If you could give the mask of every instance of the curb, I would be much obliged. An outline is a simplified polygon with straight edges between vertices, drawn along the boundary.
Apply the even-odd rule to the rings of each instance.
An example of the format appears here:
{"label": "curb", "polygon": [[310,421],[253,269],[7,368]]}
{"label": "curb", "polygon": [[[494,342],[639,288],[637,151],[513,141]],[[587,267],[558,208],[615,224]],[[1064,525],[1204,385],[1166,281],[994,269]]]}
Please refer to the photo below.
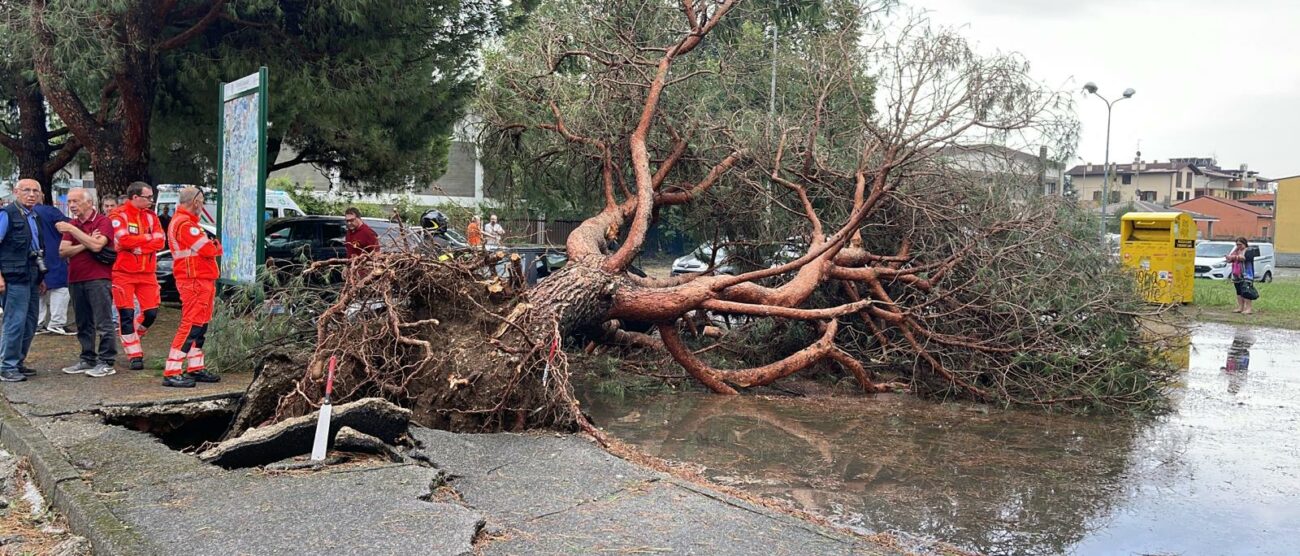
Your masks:
{"label": "curb", "polygon": [[0,445],[17,456],[27,458],[37,483],[49,499],[51,505],[66,516],[72,531],[89,539],[96,555],[137,555],[158,553],[146,541],[112,513],[96,495],[90,486],[56,447],[10,404],[4,396],[0,394]]}

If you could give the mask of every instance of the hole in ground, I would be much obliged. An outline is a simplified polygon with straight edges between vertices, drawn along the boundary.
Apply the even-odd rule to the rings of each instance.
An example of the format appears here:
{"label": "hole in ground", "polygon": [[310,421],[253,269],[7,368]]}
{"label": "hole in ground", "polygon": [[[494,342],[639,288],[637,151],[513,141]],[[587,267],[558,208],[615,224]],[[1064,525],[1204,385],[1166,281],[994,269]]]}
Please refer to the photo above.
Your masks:
{"label": "hole in ground", "polygon": [[110,407],[103,411],[103,419],[106,424],[123,427],[153,435],[170,448],[179,451],[195,451],[206,443],[218,441],[230,425],[237,406],[237,399],[222,399],[135,407]]}

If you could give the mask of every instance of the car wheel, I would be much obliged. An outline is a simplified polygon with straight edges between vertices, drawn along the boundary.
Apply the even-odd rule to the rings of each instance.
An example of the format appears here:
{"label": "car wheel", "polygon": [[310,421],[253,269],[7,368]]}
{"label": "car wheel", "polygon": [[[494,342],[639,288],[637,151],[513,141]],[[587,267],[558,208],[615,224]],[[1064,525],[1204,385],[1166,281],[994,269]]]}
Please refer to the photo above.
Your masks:
{"label": "car wheel", "polygon": [[1264,275],[1263,274],[1263,278],[1262,282],[1269,283],[1273,281],[1273,277],[1271,271],[1266,271]]}

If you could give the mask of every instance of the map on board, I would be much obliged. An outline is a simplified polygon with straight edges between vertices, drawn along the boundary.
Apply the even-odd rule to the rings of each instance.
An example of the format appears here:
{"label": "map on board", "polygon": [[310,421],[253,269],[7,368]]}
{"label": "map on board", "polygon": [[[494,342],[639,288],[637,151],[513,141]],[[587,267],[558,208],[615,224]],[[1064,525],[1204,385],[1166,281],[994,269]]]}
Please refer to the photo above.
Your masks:
{"label": "map on board", "polygon": [[258,244],[262,226],[262,217],[260,209],[261,188],[260,173],[261,144],[259,135],[261,131],[260,90],[230,99],[230,88],[246,80],[228,84],[223,110],[221,178],[220,188],[221,210],[219,233],[224,252],[220,265],[222,278],[238,282],[250,283],[255,281],[258,267]]}

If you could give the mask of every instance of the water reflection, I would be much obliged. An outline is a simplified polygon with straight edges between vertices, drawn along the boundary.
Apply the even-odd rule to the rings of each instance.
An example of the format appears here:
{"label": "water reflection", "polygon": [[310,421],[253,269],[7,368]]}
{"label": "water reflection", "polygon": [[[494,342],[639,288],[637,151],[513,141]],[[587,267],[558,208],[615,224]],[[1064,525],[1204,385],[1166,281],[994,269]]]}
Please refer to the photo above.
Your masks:
{"label": "water reflection", "polygon": [[1300,354],[1292,353],[1295,336],[1256,333],[1212,325],[1198,330],[1189,351],[1191,366],[1174,414],[1155,420],[1062,416],[1019,411],[999,411],[963,404],[932,404],[900,395],[867,399],[801,399],[669,394],[633,399],[586,396],[584,401],[594,418],[611,433],[663,458],[702,464],[712,480],[794,503],[844,524],[870,531],[897,531],[935,538],[978,551],[997,554],[1230,553],[1288,553],[1292,540],[1300,539],[1300,511],[1291,500],[1300,499],[1300,446]]}
{"label": "water reflection", "polygon": [[1228,392],[1235,394],[1239,393],[1247,378],[1250,364],[1250,347],[1254,345],[1255,340],[1250,328],[1240,326],[1236,331],[1231,345],[1228,351],[1225,363],[1221,370],[1229,376]]}

